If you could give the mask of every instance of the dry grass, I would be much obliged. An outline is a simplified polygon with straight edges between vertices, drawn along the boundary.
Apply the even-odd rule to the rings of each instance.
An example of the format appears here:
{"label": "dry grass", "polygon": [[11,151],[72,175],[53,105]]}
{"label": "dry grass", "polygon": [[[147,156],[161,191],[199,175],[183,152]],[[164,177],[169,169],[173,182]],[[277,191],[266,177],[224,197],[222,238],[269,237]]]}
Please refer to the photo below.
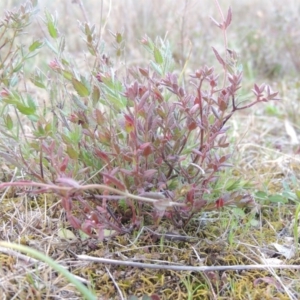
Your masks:
{"label": "dry grass", "polygon": [[[275,249],[272,243],[285,244],[291,249],[298,243],[294,241],[295,230],[293,224],[298,203],[290,201],[286,204],[261,204],[241,215],[240,211],[228,210],[207,214],[200,214],[198,219],[194,220],[185,231],[174,228],[166,222],[158,228],[146,228],[132,236],[121,236],[102,242],[82,238],[70,229],[64,238],[60,228],[68,228],[57,199],[50,194],[37,198],[10,187],[0,197],[1,210],[0,239],[28,245],[45,253],[88,283],[101,299],[127,299],[129,295],[157,294],[164,299],[300,299],[300,270],[279,269],[211,272],[198,272],[138,269],[120,266],[107,266],[76,259],[76,255],[85,254],[93,256],[133,261],[198,266],[240,265],[270,263],[272,258],[284,264],[300,264],[300,257],[297,251],[289,258]],[[240,53],[246,76],[245,84],[251,86],[255,76],[262,78],[280,91],[282,101],[257,108],[245,114],[236,115],[232,123],[231,139],[234,145],[234,169],[229,175],[252,183],[251,193],[260,190],[272,194],[286,191],[286,185],[290,185],[290,194],[295,193],[300,175],[300,147],[298,142],[300,127],[298,115],[299,107],[299,78],[294,76],[300,65],[295,53],[300,41],[296,17],[299,6],[298,1],[286,0],[284,10],[280,2],[260,1],[235,1],[232,5],[234,17],[228,43]],[[214,1],[177,1],[136,1],[105,1],[101,20],[101,5],[95,1],[85,1],[85,11],[81,10],[79,4],[57,0],[53,1],[41,1],[41,5],[47,5],[50,11],[57,10],[65,34],[70,53],[76,56],[79,64],[85,64],[77,28],[77,19],[84,21],[87,15],[91,23],[101,24],[103,36],[109,44],[112,38],[108,32],[124,32],[126,41],[123,55],[117,64],[123,69],[122,60],[127,65],[145,63],[147,57],[142,57],[138,40],[146,33],[151,37],[166,36],[171,42],[177,67],[182,68],[187,62],[186,73],[203,64],[208,64],[212,61],[211,44],[217,47],[223,44],[221,33],[211,25],[208,15],[218,19]],[[0,283],[1,299],[81,299],[77,291],[61,277],[44,264],[0,249]],[[17,179],[3,160],[1,180],[5,181]],[[159,236],[152,232],[161,233],[169,232],[193,238],[169,240],[167,235]],[[7,8],[18,1],[1,2]],[[107,52],[114,51],[112,46],[107,46]],[[227,1],[220,1],[225,10]]]}

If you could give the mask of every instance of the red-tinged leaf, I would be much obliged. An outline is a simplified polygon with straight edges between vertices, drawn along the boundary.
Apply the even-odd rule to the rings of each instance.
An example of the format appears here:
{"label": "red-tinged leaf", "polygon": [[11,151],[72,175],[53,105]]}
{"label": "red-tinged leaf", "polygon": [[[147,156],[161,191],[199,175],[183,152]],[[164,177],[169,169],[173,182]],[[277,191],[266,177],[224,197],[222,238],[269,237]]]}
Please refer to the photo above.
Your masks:
{"label": "red-tinged leaf", "polygon": [[93,226],[92,222],[87,220],[87,221],[84,222],[81,226],[82,231],[88,235],[91,236],[92,234],[92,230],[94,226]]}
{"label": "red-tinged leaf", "polygon": [[162,299],[158,296],[160,295],[155,294],[153,294],[150,296],[151,300],[159,300]]}
{"label": "red-tinged leaf", "polygon": [[97,224],[101,223],[100,222],[98,214],[94,211],[92,211],[89,215],[89,221],[90,219],[93,223]]}
{"label": "red-tinged leaf", "polygon": [[101,159],[106,163],[110,163],[110,159],[108,155],[104,152],[98,149],[95,149],[94,151],[95,155]]}
{"label": "red-tinged leaf", "polygon": [[143,152],[143,156],[145,156],[145,157],[151,154],[152,152],[152,144],[149,142],[145,143],[144,142],[141,146],[140,144],[140,148]]}
{"label": "red-tinged leaf", "polygon": [[157,170],[155,169],[148,169],[150,170],[146,170],[143,175],[144,175],[145,178],[149,179],[153,177],[157,172]]}
{"label": "red-tinged leaf", "polygon": [[63,197],[61,200],[61,206],[67,211],[65,212],[70,212],[72,208],[72,200],[68,197]]}
{"label": "red-tinged leaf", "polygon": [[125,118],[125,131],[128,133],[132,132],[134,128],[134,121],[131,116],[125,114],[124,116]]}
{"label": "red-tinged leaf", "polygon": [[228,159],[232,156],[230,154],[222,156],[219,160],[219,163],[223,163],[228,160]]}
{"label": "red-tinged leaf", "polygon": [[104,117],[104,113],[102,113],[99,109],[95,109],[95,113],[96,121],[98,125],[103,125],[106,120],[105,115]]}
{"label": "red-tinged leaf", "polygon": [[198,111],[199,111],[199,103],[196,103],[191,107],[189,112],[191,113],[189,114],[193,114]]}
{"label": "red-tinged leaf", "polygon": [[139,72],[144,76],[148,78],[149,74],[149,70],[141,68],[139,68]]}
{"label": "red-tinged leaf", "polygon": [[101,133],[99,131],[98,135],[99,141],[104,144],[108,144],[106,145],[110,144],[110,141],[111,137],[109,132]]}
{"label": "red-tinged leaf", "polygon": [[139,146],[140,149],[143,150],[150,146],[151,146],[151,142],[147,142],[142,144]]}
{"label": "red-tinged leaf", "polygon": [[207,201],[202,199],[197,199],[199,200],[195,200],[193,205],[193,209],[196,211],[200,211],[203,207],[207,206]]}
{"label": "red-tinged leaf", "polygon": [[191,131],[197,128],[198,127],[196,122],[194,121],[190,118],[188,119],[187,120],[187,126],[189,131]]}
{"label": "red-tinged leaf", "polygon": [[159,90],[157,88],[153,90],[155,99],[159,101],[161,103],[164,99],[164,98]]}
{"label": "red-tinged leaf", "polygon": [[219,147],[223,148],[227,148],[229,145],[229,143],[221,143],[223,144],[219,144]]}
{"label": "red-tinged leaf", "polygon": [[213,46],[212,48],[217,59],[221,65],[222,65],[225,69],[226,65],[224,61],[218,52]]}
{"label": "red-tinged leaf", "polygon": [[234,82],[234,77],[230,74],[228,74],[228,79],[231,84],[235,83]]}
{"label": "red-tinged leaf", "polygon": [[148,90],[146,91],[145,91],[138,104],[138,111],[142,109],[144,106],[146,102],[150,95],[150,91]]}
{"label": "red-tinged leaf", "polygon": [[149,146],[143,150],[143,156],[146,157],[150,155],[153,151],[152,152],[152,148],[153,147]]}
{"label": "red-tinged leaf", "polygon": [[219,120],[220,120],[220,116],[218,112],[217,113],[217,109],[213,106],[211,106],[212,111],[215,117]]}
{"label": "red-tinged leaf", "polygon": [[108,174],[102,173],[101,173],[103,176],[105,180],[105,184],[117,186],[115,187],[119,189],[119,190],[124,191],[126,190],[126,188],[122,182],[115,177]]}
{"label": "red-tinged leaf", "polygon": [[193,149],[192,152],[202,157],[203,155],[204,154],[200,151],[196,149]]}
{"label": "red-tinged leaf", "polygon": [[260,94],[260,89],[258,85],[256,84],[254,84],[254,91],[253,89],[254,93],[259,94]]}
{"label": "red-tinged leaf", "polygon": [[220,111],[224,112],[227,108],[228,107],[227,103],[223,100],[220,100],[219,107]]}
{"label": "red-tinged leaf", "polygon": [[216,204],[216,208],[218,208],[218,209],[224,206],[225,203],[223,198],[222,197],[218,199],[215,204]]}
{"label": "red-tinged leaf", "polygon": [[230,7],[229,7],[225,23],[225,28],[227,28],[230,24],[232,20],[232,12]]}
{"label": "red-tinged leaf", "polygon": [[276,92],[271,94],[268,96],[269,101],[270,100],[279,100],[279,98],[274,98],[280,93]]}
{"label": "red-tinged leaf", "polygon": [[133,170],[120,169],[120,171],[124,174],[131,176],[133,176],[134,173]]}
{"label": "red-tinged leaf", "polygon": [[230,128],[230,126],[225,126],[227,127],[221,127],[223,128],[219,130],[218,134],[222,134],[229,130]]}
{"label": "red-tinged leaf", "polygon": [[63,161],[60,166],[60,170],[61,172],[65,172],[66,169],[68,165],[68,161],[69,161],[68,157],[65,157]]}
{"label": "red-tinged leaf", "polygon": [[265,89],[266,85],[265,83],[262,83],[259,88],[261,94],[262,93],[263,93]]}
{"label": "red-tinged leaf", "polygon": [[67,214],[67,218],[71,226],[75,229],[80,229],[81,227],[81,221],[77,218],[74,216],[70,214]]}
{"label": "red-tinged leaf", "polygon": [[187,203],[191,203],[189,204],[193,205],[195,197],[195,191],[196,190],[192,189],[187,193],[186,198]]}
{"label": "red-tinged leaf", "polygon": [[194,101],[194,104],[200,104],[200,100],[197,96]]}

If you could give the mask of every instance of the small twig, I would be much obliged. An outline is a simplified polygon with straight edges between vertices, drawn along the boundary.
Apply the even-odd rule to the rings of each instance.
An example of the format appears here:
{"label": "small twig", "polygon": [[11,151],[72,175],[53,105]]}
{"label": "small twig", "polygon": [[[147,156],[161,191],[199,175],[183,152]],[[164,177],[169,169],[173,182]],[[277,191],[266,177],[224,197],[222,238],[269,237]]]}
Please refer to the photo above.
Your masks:
{"label": "small twig", "polygon": [[[28,264],[39,265],[44,265],[46,264],[36,259],[29,256],[25,255],[13,250],[2,247],[0,247],[0,252],[10,256],[13,256],[20,260],[21,260]],[[85,284],[89,284],[89,281],[84,278],[78,276],[73,274],[73,276],[81,282]],[[61,265],[63,268],[68,269],[68,267]],[[3,280],[7,280],[7,278],[2,278],[4,279],[0,281],[1,283]]]}
{"label": "small twig", "polygon": [[77,255],[76,258],[80,260],[89,261],[100,263],[116,265],[121,265],[139,268],[175,270],[180,271],[186,271],[201,272],[214,271],[237,270],[243,270],[264,269],[269,270],[270,268],[279,269],[296,269],[300,270],[300,265],[288,265],[268,264],[246,265],[217,266],[191,266],[181,265],[183,266],[175,265],[169,265],[163,264],[165,265],[142,263],[130,261],[124,261],[102,258],[89,256],[87,255]]}
{"label": "small twig", "polygon": [[80,0],[76,2],[78,3],[81,10],[86,23],[88,23],[89,19],[85,8],[83,2]]}
{"label": "small twig", "polygon": [[[106,190],[123,196],[129,198],[137,200],[154,204],[162,200],[161,199],[159,200],[140,196],[121,191],[106,185],[100,184],[95,184],[81,185],[77,182],[71,179],[67,179],[71,186],[64,186],[52,184],[48,184],[35,182],[31,181],[6,182],[0,184],[0,189],[10,186],[24,187],[27,186],[34,187],[38,187],[43,188],[35,192],[39,193],[52,191],[57,193],[60,192],[66,192],[70,195],[76,192],[90,190],[90,189],[101,190]],[[179,203],[171,201],[168,201],[166,206],[175,207],[175,206],[182,207],[187,206],[183,203]],[[168,198],[164,198],[163,200],[170,200]],[[31,191],[33,194],[35,191]],[[63,180],[61,178],[61,183]],[[65,196],[67,195],[62,195]]]}
{"label": "small twig", "polygon": [[122,294],[122,292],[119,287],[117,283],[107,267],[105,267],[106,270],[113,282],[120,296],[120,298],[121,300],[125,300],[125,299]]}
{"label": "small twig", "polygon": [[39,261],[31,257],[25,255],[13,250],[2,247],[0,247],[0,252],[10,256],[13,256],[27,263],[32,264],[30,263],[35,264],[39,263]]}

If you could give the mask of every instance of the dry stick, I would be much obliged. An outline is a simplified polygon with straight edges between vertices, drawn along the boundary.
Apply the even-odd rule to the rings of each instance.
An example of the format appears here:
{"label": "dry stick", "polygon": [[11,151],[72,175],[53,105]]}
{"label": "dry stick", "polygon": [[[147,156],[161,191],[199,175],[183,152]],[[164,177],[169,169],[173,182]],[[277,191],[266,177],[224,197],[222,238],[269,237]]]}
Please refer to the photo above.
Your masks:
{"label": "dry stick", "polygon": [[[65,181],[70,186],[63,186],[51,184],[41,183],[30,181],[6,182],[0,184],[0,189],[5,188],[9,186],[23,187],[27,186],[45,188],[40,190],[35,191],[31,191],[31,193],[37,192],[35,193],[49,192],[49,190],[53,192],[57,192],[59,191],[72,193],[82,191],[93,189],[98,190],[105,190],[133,199],[150,203],[154,204],[159,202],[162,206],[162,201],[166,201],[165,204],[166,208],[168,206],[172,207],[173,206],[185,207],[187,205],[183,203],[172,202],[169,198],[157,199],[152,198],[160,195],[160,193],[153,193],[153,197],[144,197],[132,194],[128,192],[124,192],[108,186],[101,184],[95,184],[81,185],[73,179],[68,178],[65,180],[62,178],[60,178],[60,182]],[[63,196],[71,196],[69,195],[60,195]]]}
{"label": "dry stick", "polygon": [[125,300],[125,298],[123,296],[122,292],[119,287],[113,276],[107,267],[105,267],[107,272],[108,272],[108,273],[114,284],[120,296],[120,298],[121,300]]}
{"label": "dry stick", "polygon": [[25,263],[32,264],[30,263],[36,264],[40,262],[38,260],[28,256],[20,253],[16,251],[2,247],[0,247],[0,252],[10,256],[13,256],[25,262]]}
{"label": "dry stick", "polygon": [[124,261],[102,258],[95,257],[84,255],[77,255],[76,258],[80,260],[91,261],[96,263],[100,263],[116,265],[123,265],[133,267],[149,269],[162,269],[182,271],[192,271],[196,272],[213,271],[237,270],[267,269],[271,268],[278,269],[300,269],[300,265],[284,265],[268,264],[264,265],[260,264],[254,265],[243,265],[221,266],[198,266],[198,267],[182,265],[162,265],[156,264],[142,263],[130,261]]}
{"label": "dry stick", "polygon": [[[28,264],[40,265],[41,266],[46,264],[42,262],[41,261],[26,255],[20,253],[16,251],[2,247],[0,247],[0,252],[5,254],[9,256],[13,256],[20,260],[21,260]],[[81,282],[85,284],[89,284],[90,282],[84,278],[80,277],[76,275],[72,274],[77,279]],[[0,283],[7,280],[8,278],[5,277],[0,280]],[[68,267],[61,265],[63,268],[68,269]]]}

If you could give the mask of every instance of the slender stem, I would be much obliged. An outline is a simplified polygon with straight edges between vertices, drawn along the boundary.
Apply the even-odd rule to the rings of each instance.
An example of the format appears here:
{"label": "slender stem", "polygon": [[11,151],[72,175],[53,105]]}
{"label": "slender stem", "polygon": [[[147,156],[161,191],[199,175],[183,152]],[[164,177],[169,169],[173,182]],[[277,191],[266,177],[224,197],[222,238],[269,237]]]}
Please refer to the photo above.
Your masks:
{"label": "slender stem", "polygon": [[152,269],[162,269],[184,271],[204,272],[211,271],[215,271],[238,270],[245,270],[264,269],[268,270],[273,269],[286,269],[288,270],[293,269],[300,270],[300,265],[289,265],[271,264],[243,265],[217,266],[195,266],[179,265],[171,264],[173,265],[163,264],[157,264],[143,263],[131,261],[125,261],[96,257],[84,255],[77,255],[77,259],[85,261],[91,261],[95,263],[101,263],[115,265],[123,265],[132,267]]}
{"label": "slender stem", "polygon": [[[225,18],[220,5],[218,0],[215,0],[215,2],[216,4],[222,19],[223,23],[222,29],[223,33],[224,44],[225,52],[225,58],[227,62],[227,50],[228,46],[227,35],[225,25]],[[226,67],[224,67],[224,81],[223,85],[225,88],[227,78],[227,74],[228,72]]]}
{"label": "slender stem", "polygon": [[[20,181],[18,182],[7,182],[0,184],[0,189],[5,188],[8,186],[14,186],[23,187],[27,186],[44,188],[41,190],[37,190],[38,193],[44,192],[48,192],[51,190],[57,193],[62,192],[69,192],[70,195],[75,193],[79,191],[92,190],[103,190],[118,194],[128,198],[134,199],[139,201],[148,202],[153,204],[158,202],[161,204],[162,201],[166,200],[166,207],[176,206],[183,207],[187,205],[183,203],[179,203],[171,201],[167,198],[156,200],[158,199],[149,198],[131,194],[130,193],[121,191],[106,185],[101,184],[97,184],[81,185],[75,181],[72,181],[73,186],[61,186],[53,184],[39,183],[31,181]],[[31,193],[35,193],[32,190]]]}

